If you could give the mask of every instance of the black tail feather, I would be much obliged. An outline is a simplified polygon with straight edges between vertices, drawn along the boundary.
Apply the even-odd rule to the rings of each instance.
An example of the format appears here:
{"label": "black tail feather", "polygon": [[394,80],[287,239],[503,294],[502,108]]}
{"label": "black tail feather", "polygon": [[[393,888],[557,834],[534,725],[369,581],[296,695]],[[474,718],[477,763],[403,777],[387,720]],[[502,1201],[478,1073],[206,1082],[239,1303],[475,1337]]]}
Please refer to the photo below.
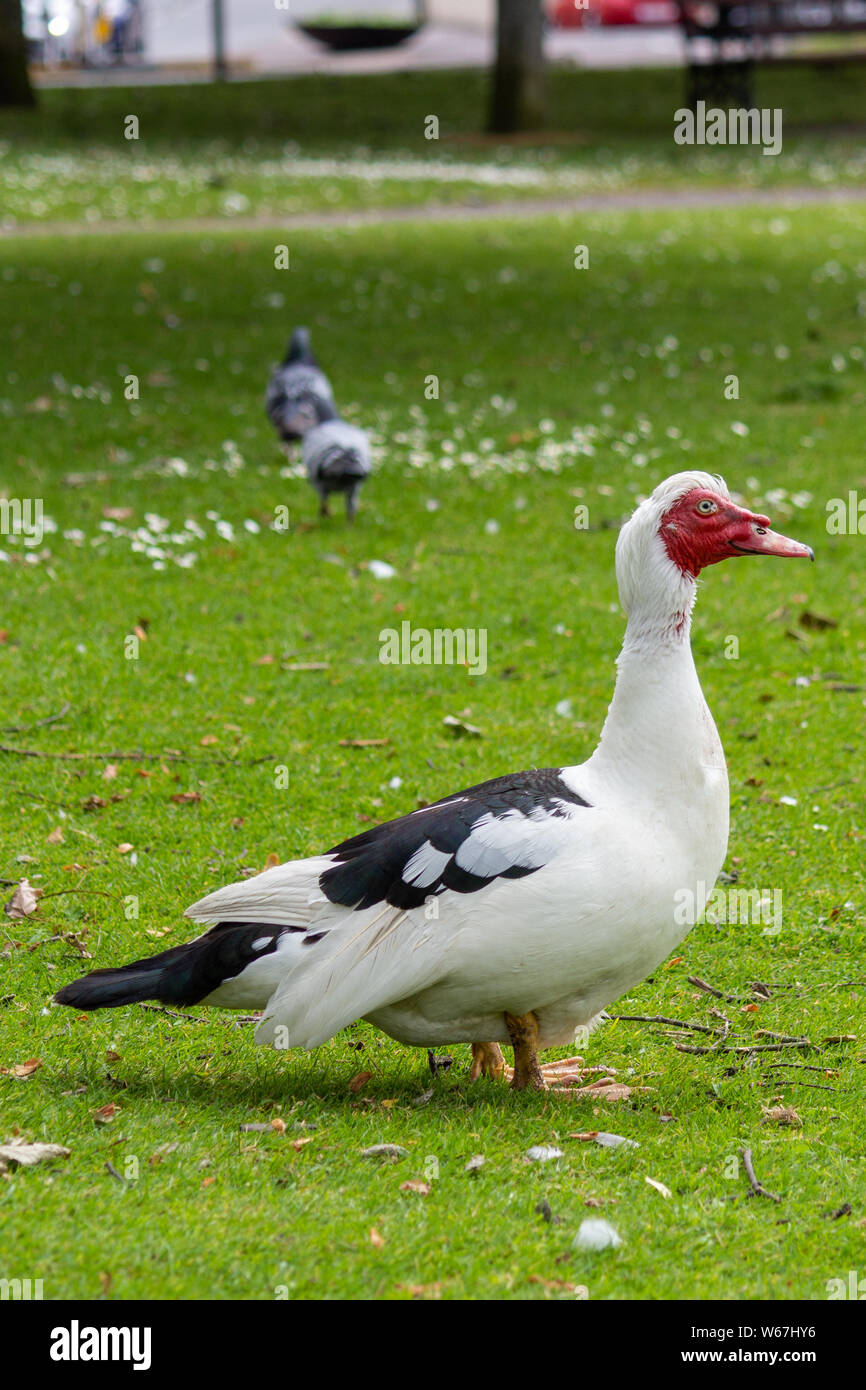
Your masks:
{"label": "black tail feather", "polygon": [[[220,923],[196,940],[121,967],[97,970],[61,988],[54,996],[55,1002],[84,1010],[116,1007],[150,1000],[182,1006],[201,1002],[227,980],[238,976],[250,962],[276,949],[278,939],[285,931],[298,929],[244,922]],[[270,945],[253,950],[252,942],[264,938],[271,938]]]}

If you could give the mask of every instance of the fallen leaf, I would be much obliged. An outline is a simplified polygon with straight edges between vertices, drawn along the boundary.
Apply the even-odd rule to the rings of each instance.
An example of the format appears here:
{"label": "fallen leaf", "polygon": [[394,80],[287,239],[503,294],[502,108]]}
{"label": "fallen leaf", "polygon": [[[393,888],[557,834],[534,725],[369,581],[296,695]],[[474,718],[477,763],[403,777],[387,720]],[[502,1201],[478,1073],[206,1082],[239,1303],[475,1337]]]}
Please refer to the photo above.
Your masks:
{"label": "fallen leaf", "polygon": [[439,1299],[441,1296],[441,1291],[442,1285],[440,1281],[435,1283],[425,1284],[395,1285],[398,1291],[407,1293],[413,1298]]}
{"label": "fallen leaf", "polygon": [[285,1133],[287,1126],[285,1121],[280,1117],[275,1117],[271,1122],[271,1129],[280,1134]]}
{"label": "fallen leaf", "polygon": [[348,1089],[353,1093],[357,1092],[372,1078],[373,1073],[369,1071],[361,1071],[354,1076],[348,1083]]}
{"label": "fallen leaf", "polygon": [[298,1151],[305,1146],[313,1141],[313,1137],[303,1137],[291,1141],[291,1146],[294,1150]]}
{"label": "fallen leaf", "polygon": [[602,1079],[583,1087],[578,1088],[573,1092],[577,1096],[601,1099],[611,1102],[629,1100],[634,1090],[645,1090],[649,1088],[633,1088],[623,1083],[613,1081],[607,1082]]}
{"label": "fallen leaf", "polygon": [[567,1137],[582,1141],[593,1141],[604,1147],[616,1148],[620,1146],[639,1147],[639,1143],[623,1136],[603,1131],[589,1131],[572,1133]]}
{"label": "fallen leaf", "polygon": [[216,1182],[216,1177],[212,1176],[202,1178],[202,1182],[201,1184],[202,1188],[208,1187]]}
{"label": "fallen leaf", "polygon": [[126,842],[122,842],[117,846],[117,850],[120,854],[125,855],[133,850],[133,844]]}
{"label": "fallen leaf", "polygon": [[19,1064],[15,1064],[8,1068],[4,1068],[0,1069],[7,1074],[22,1079],[24,1079],[30,1076],[43,1065],[41,1058],[34,1058]]}
{"label": "fallen leaf", "polygon": [[200,792],[196,791],[190,791],[188,792],[178,792],[170,795],[169,800],[174,803],[179,804],[196,804],[202,801],[202,796]]}
{"label": "fallen leaf", "polygon": [[29,1144],[19,1137],[14,1137],[0,1145],[0,1173],[6,1172],[10,1165],[31,1166],[58,1158],[68,1158],[71,1150],[58,1144],[40,1142]]}
{"label": "fallen leaf", "polygon": [[200,741],[200,746],[211,746],[219,743],[218,736],[211,734],[205,734]]}
{"label": "fallen leaf", "polygon": [[23,878],[19,882],[12,896],[3,907],[7,916],[14,920],[22,920],[36,911],[38,904],[37,890],[33,888],[27,879]]}
{"label": "fallen leaf", "polygon": [[400,1184],[399,1190],[415,1193],[424,1196],[430,1195],[432,1189],[430,1185],[420,1180],[408,1180]]}
{"label": "fallen leaf", "polygon": [[57,826],[50,832],[46,838],[46,843],[51,845],[58,844],[62,844],[64,841],[64,837],[62,827]]}
{"label": "fallen leaf", "polygon": [[574,1287],[569,1281],[561,1280],[550,1280],[536,1274],[530,1274],[528,1277],[528,1282],[539,1285],[551,1290],[566,1290],[570,1292],[574,1292]]}
{"label": "fallen leaf", "polygon": [[118,765],[109,763],[106,766],[102,774],[102,778],[107,781],[114,780],[118,774]]}
{"label": "fallen leaf", "polygon": [[275,659],[272,654],[264,654],[253,663],[260,666],[273,664]]}
{"label": "fallen leaf", "polygon": [[120,1108],[115,1102],[109,1102],[96,1110],[93,1114],[94,1121],[99,1124],[107,1124],[112,1122]]}
{"label": "fallen leaf", "polygon": [[369,1158],[386,1158],[392,1161],[396,1161],[408,1155],[408,1150],[396,1144],[384,1143],[371,1146],[361,1150],[361,1156]]}
{"label": "fallen leaf", "polygon": [[479,1154],[471,1157],[464,1166],[464,1171],[468,1173],[474,1173],[479,1171],[484,1165],[486,1160],[484,1155]]}
{"label": "fallen leaf", "polygon": [[369,1235],[369,1242],[374,1248],[379,1249],[383,1248],[385,1244],[385,1240],[375,1228],[370,1228]]}
{"label": "fallen leaf", "polygon": [[794,1108],[789,1106],[778,1105],[778,1106],[763,1107],[764,1123],[771,1123],[794,1128],[802,1128],[802,1120]]}
{"label": "fallen leaf", "polygon": [[388,738],[372,738],[366,739],[360,738],[358,739],[341,739],[338,746],[345,747],[354,747],[359,748],[387,746],[391,740]]}
{"label": "fallen leaf", "polygon": [[107,506],[103,506],[102,511],[103,517],[110,520],[123,521],[130,519],[133,515],[133,508],[126,506],[117,507]]}

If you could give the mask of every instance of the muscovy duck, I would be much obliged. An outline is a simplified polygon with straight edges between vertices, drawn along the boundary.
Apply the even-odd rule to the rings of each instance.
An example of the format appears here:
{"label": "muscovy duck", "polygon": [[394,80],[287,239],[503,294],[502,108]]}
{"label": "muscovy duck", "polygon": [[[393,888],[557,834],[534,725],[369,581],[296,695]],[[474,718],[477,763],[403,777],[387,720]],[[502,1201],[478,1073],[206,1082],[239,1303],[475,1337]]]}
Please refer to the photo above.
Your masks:
{"label": "muscovy duck", "polygon": [[297,327],[292,334],[283,363],[274,369],[267,387],[265,402],[266,412],[283,443],[290,443],[304,437],[308,431],[322,420],[332,418],[336,413],[336,406],[330,382],[320,368],[312,351],[309,331],[303,327]]}
{"label": "muscovy duck", "polygon": [[329,516],[328,498],[335,493],[345,493],[347,518],[350,523],[354,520],[360,488],[372,469],[369,439],[363,430],[338,417],[335,411],[324,415],[322,421],[305,434],[302,445],[302,458],[310,482],[320,499],[320,515]]}
{"label": "muscovy duck", "polygon": [[[510,1042],[514,1050],[513,1088],[543,1089],[558,1069],[539,1066],[537,1049],[572,1043],[578,1029],[592,1029],[610,1003],[653,971],[699,918],[722,866],[728,838],[729,794],[724,754],[694,668],[689,631],[698,575],[708,566],[733,556],[813,557],[810,548],[771,531],[769,520],[732,503],[723,480],[697,471],[677,474],[659,485],[623,526],[615,551],[620,597],[628,619],[613,697],[598,747],[585,764],[504,775],[359,834],[321,855],[287,863],[209,894],[186,911],[194,921],[216,924],[192,942],[120,968],[99,970],[59,990],[56,1001],[84,1010],[143,1001],[264,1009],[255,1040],[280,1046],[314,1048],[361,1017],[402,1042],[429,1047],[463,1041],[473,1044],[472,1075],[501,1075],[505,1069],[499,1044]],[[691,894],[692,910],[682,913],[683,893]]]}

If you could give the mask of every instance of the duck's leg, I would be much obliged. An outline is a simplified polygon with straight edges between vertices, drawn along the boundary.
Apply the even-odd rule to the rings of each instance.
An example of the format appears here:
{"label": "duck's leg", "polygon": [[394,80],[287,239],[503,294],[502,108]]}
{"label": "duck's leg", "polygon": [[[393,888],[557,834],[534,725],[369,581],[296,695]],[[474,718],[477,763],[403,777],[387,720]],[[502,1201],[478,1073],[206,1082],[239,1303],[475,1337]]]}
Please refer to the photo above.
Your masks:
{"label": "duck's leg", "polygon": [[547,1084],[538,1061],[537,1053],[538,1033],[538,1019],[532,1011],[522,1016],[515,1016],[505,1012],[504,1018],[514,1052],[514,1070],[511,1079],[511,1087],[516,1090],[530,1089],[535,1090],[547,1090]]}
{"label": "duck's leg", "polygon": [[502,1051],[497,1043],[472,1043],[472,1064],[469,1076],[470,1081],[474,1081],[483,1076],[495,1079],[505,1076],[508,1071]]}

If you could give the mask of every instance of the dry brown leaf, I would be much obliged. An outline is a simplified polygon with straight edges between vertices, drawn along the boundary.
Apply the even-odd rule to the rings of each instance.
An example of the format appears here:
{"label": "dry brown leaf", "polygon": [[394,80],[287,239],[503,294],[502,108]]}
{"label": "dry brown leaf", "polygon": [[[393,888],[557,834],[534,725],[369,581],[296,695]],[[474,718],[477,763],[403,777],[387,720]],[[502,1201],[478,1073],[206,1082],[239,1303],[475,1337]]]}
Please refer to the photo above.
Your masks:
{"label": "dry brown leaf", "polygon": [[123,521],[130,519],[133,515],[133,508],[126,506],[117,507],[107,506],[103,506],[102,511],[103,517],[110,520]]}
{"label": "dry brown leaf", "polygon": [[303,1137],[291,1141],[291,1146],[294,1150],[298,1151],[308,1144],[313,1142],[313,1137]]}
{"label": "dry brown leaf", "polygon": [[430,1185],[420,1180],[408,1180],[400,1184],[399,1190],[415,1193],[424,1196],[430,1195],[432,1189]]}
{"label": "dry brown leaf", "polygon": [[52,845],[64,843],[64,837],[62,827],[57,826],[50,832],[46,838],[46,843]]}
{"label": "dry brown leaf", "polygon": [[390,742],[389,738],[358,738],[354,739],[343,739],[339,740],[339,746],[361,748],[387,746]]}
{"label": "dry brown leaf", "polygon": [[118,765],[109,763],[106,766],[102,774],[102,778],[107,781],[114,780],[118,774]]}
{"label": "dry brown leaf", "polygon": [[96,1110],[93,1114],[94,1121],[99,1124],[107,1124],[112,1122],[115,1116],[119,1112],[120,1108],[115,1102],[109,1102]]}
{"label": "dry brown leaf", "polygon": [[287,1126],[285,1121],[280,1117],[275,1117],[271,1122],[271,1129],[280,1134],[285,1133]]}
{"label": "dry brown leaf", "polygon": [[407,1293],[414,1299],[421,1298],[438,1300],[441,1296],[441,1291],[442,1285],[440,1281],[435,1283],[423,1284],[395,1285],[397,1291]]}
{"label": "dry brown leaf", "polygon": [[353,1093],[358,1092],[372,1077],[373,1073],[369,1071],[361,1071],[354,1076],[348,1084],[348,1089]]}
{"label": "dry brown leaf", "polygon": [[14,920],[23,920],[36,911],[38,904],[38,894],[40,890],[34,889],[27,879],[23,878],[19,882],[12,896],[3,907],[7,916]]}
{"label": "dry brown leaf", "polygon": [[627,1101],[635,1091],[649,1089],[644,1087],[634,1088],[622,1083],[600,1079],[584,1087],[577,1088],[573,1093],[577,1096],[583,1096],[589,1099],[600,1099],[610,1102]]}
{"label": "dry brown leaf", "polygon": [[211,734],[205,734],[200,741],[200,746],[211,746],[219,743],[218,736]]}
{"label": "dry brown leaf", "polygon": [[204,1188],[208,1187],[216,1182],[216,1177],[212,1176],[203,1178],[201,1185],[203,1189]]}
{"label": "dry brown leaf", "polygon": [[200,792],[196,791],[178,792],[170,795],[169,800],[174,803],[179,804],[196,804],[202,801],[202,796]]}
{"label": "dry brown leaf", "polygon": [[794,1128],[802,1128],[802,1119],[793,1107],[782,1105],[763,1107],[764,1123],[771,1123]]}
{"label": "dry brown leaf", "polygon": [[275,659],[272,654],[264,654],[253,663],[260,666],[273,664]]}
{"label": "dry brown leaf", "polygon": [[15,1064],[8,1068],[0,1068],[6,1074],[22,1079],[28,1078],[43,1065],[41,1058],[34,1058],[19,1064]]}
{"label": "dry brown leaf", "polygon": [[117,847],[118,852],[122,855],[125,855],[133,850],[133,845],[128,842],[122,842]]}
{"label": "dry brown leaf", "polygon": [[370,1228],[369,1235],[369,1241],[372,1246],[377,1249],[383,1248],[385,1244],[385,1241],[381,1234],[374,1228]]}

